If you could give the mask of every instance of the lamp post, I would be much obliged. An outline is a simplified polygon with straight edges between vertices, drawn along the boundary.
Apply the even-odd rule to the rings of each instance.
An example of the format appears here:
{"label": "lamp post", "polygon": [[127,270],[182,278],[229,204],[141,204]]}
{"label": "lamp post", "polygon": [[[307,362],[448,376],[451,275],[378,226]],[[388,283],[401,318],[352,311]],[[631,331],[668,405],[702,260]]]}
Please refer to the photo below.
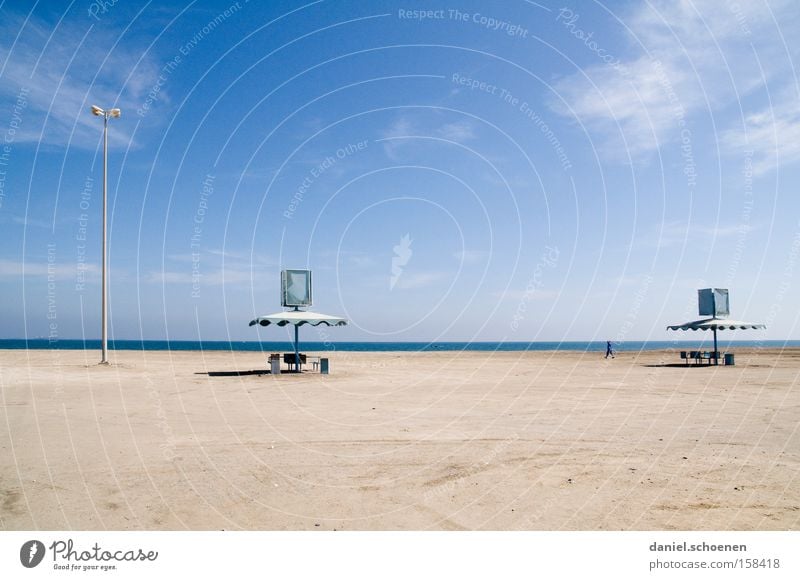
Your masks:
{"label": "lamp post", "polygon": [[104,110],[92,104],[91,111],[96,116],[102,116],[104,120],[103,149],[103,210],[102,233],[102,348],[102,352],[100,365],[108,365],[107,354],[107,144],[108,140],[107,135],[108,121],[109,117],[118,118],[121,112],[118,108],[108,110]]}

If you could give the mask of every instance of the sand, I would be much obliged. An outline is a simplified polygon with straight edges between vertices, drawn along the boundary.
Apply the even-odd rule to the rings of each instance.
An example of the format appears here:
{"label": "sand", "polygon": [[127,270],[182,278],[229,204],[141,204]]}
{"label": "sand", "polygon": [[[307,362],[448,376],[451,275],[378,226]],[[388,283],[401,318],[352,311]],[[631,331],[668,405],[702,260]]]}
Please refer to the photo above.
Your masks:
{"label": "sand", "polygon": [[800,350],[739,350],[734,367],[683,367],[676,352],[624,353],[607,362],[600,353],[331,353],[332,374],[280,375],[238,373],[267,367],[259,352],[110,352],[111,367],[96,366],[100,353],[76,351],[0,351],[0,529],[286,530],[800,530]]}

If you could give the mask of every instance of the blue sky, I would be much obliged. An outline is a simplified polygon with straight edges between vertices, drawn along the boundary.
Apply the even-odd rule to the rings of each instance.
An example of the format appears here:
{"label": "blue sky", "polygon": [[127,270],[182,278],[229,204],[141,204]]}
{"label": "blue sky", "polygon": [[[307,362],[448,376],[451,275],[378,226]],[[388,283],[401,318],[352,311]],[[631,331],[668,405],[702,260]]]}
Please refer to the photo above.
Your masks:
{"label": "blue sky", "polygon": [[236,340],[281,339],[285,330],[248,328],[250,318],[278,310],[280,268],[313,269],[316,311],[347,316],[352,325],[330,331],[330,338],[344,340],[657,340],[678,338],[663,327],[696,317],[696,288],[729,287],[733,318],[768,323],[767,332],[736,334],[741,339],[800,339],[797,299],[800,280],[800,91],[795,64],[799,49],[800,15],[791,2],[502,2],[140,2],[136,2],[0,3],[0,337],[99,338],[102,163],[102,121],[88,112],[91,104],[123,110],[109,128],[110,334],[115,338]]}

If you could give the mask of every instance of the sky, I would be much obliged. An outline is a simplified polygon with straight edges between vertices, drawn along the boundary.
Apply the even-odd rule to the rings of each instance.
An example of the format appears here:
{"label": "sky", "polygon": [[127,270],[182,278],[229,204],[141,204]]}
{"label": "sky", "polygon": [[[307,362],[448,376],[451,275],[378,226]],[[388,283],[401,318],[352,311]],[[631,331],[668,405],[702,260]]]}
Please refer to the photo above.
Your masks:
{"label": "sky", "polygon": [[90,114],[90,105],[122,110],[108,125],[109,336],[120,339],[223,340],[280,340],[286,329],[247,327],[251,318],[280,310],[280,269],[312,269],[315,311],[348,317],[348,327],[302,331],[309,340],[401,341],[661,340],[698,338],[665,331],[665,326],[697,318],[697,288],[729,288],[732,319],[767,323],[767,331],[736,332],[736,339],[800,339],[797,299],[800,294],[800,84],[795,66],[800,48],[800,13],[790,0],[602,2],[466,1],[165,2],[78,0],[69,3],[2,1],[0,5],[0,338],[96,339],[100,337],[103,162],[103,119]]}

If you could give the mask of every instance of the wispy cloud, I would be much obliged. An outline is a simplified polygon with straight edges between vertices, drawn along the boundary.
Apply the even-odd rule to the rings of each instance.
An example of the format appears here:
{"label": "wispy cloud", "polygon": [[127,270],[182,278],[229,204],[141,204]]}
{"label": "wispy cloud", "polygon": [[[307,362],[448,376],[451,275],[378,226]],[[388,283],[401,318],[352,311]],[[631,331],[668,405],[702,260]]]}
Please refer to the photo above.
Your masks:
{"label": "wispy cloud", "polygon": [[[200,253],[201,260],[207,262],[211,260],[218,264],[223,258],[227,261],[238,264],[241,267],[248,267],[251,262],[258,265],[274,265],[277,263],[271,256],[257,253],[253,254],[228,250],[217,249],[211,248]],[[171,261],[184,263],[198,261],[198,254],[188,253],[182,253],[180,254],[167,254],[166,258]]]}
{"label": "wispy cloud", "polygon": [[[744,97],[767,87],[773,92],[792,82],[792,55],[788,54],[780,36],[794,36],[799,31],[796,4],[790,1],[721,3],[711,0],[656,1],[637,5],[626,14],[620,15],[630,34],[632,56],[620,60],[620,66],[612,67],[595,61],[578,72],[561,79],[555,86],[562,101],[554,99],[550,106],[558,113],[580,120],[599,137],[600,148],[620,159],[647,156],[668,142],[679,139],[684,128],[691,126],[691,115],[706,109],[716,117],[721,109],[729,106],[732,117],[741,109],[748,120],[748,140],[755,147],[765,147],[767,153],[760,156],[759,169],[763,171],[771,166],[765,160],[770,156],[789,162],[800,158],[796,136],[798,118],[787,109],[779,111],[759,110],[748,115]],[[729,149],[741,142],[743,130],[725,132],[725,142]],[[584,19],[571,23],[587,32],[594,32],[591,21]],[[774,131],[782,131],[786,138],[775,138]],[[787,100],[796,106],[797,94]]]}
{"label": "wispy cloud", "polygon": [[474,126],[469,121],[460,121],[458,122],[448,123],[437,129],[437,134],[441,137],[448,140],[459,142],[470,140],[475,138]]}
{"label": "wispy cloud", "polygon": [[407,117],[400,117],[393,122],[382,134],[384,152],[393,162],[400,162],[401,158],[399,154],[399,150],[405,142],[403,138],[414,135],[415,131],[411,122]]}
{"label": "wispy cloud", "polygon": [[464,251],[454,252],[453,256],[457,261],[465,263],[478,263],[483,262],[489,259],[490,253],[485,250],[462,250]]}
{"label": "wispy cloud", "polygon": [[[26,23],[18,15],[4,14],[0,27],[0,94],[6,102],[0,109],[10,115],[20,95],[24,95],[24,109],[22,121],[14,139],[21,142],[36,142],[92,148],[96,147],[101,134],[98,120],[89,113],[90,104],[121,108],[124,116],[133,115],[158,77],[158,68],[150,57],[129,42],[117,43],[119,31],[105,27],[94,26],[89,18],[81,24],[62,22],[57,29],[33,16]],[[109,145],[128,145],[133,125],[119,122],[109,136]]]}
{"label": "wispy cloud", "polygon": [[432,286],[446,279],[448,275],[443,272],[404,272],[394,287],[402,289],[417,289]]}
{"label": "wispy cloud", "polygon": [[[0,259],[0,277],[11,277],[15,278],[26,277],[46,277],[51,276],[56,279],[74,279],[79,271],[76,264],[47,263],[46,261],[17,261],[5,259]],[[81,267],[83,273],[98,273],[100,269],[98,265],[85,263]]]}
{"label": "wispy cloud", "polygon": [[371,257],[365,254],[355,254],[348,256],[348,260],[351,265],[357,268],[371,268],[376,264],[375,260]]}
{"label": "wispy cloud", "polygon": [[708,242],[748,233],[754,229],[751,225],[741,224],[710,226],[695,224],[690,224],[682,220],[676,220],[661,224],[653,229],[649,237],[649,245],[661,248],[677,246],[700,240]]}
{"label": "wispy cloud", "polygon": [[739,153],[743,152],[752,156],[753,173],[757,175],[770,171],[782,164],[794,163],[800,160],[800,111],[797,98],[791,98],[771,108],[767,108],[747,116],[742,127],[725,131],[722,136],[722,142],[727,150]]}
{"label": "wispy cloud", "polygon": [[198,284],[205,286],[260,284],[277,280],[277,275],[272,267],[276,265],[276,261],[269,255],[258,254],[213,248],[199,253],[170,254],[165,257],[171,262],[170,267],[159,270],[151,270],[142,277],[146,283],[167,284],[183,284],[187,285]]}
{"label": "wispy cloud", "polygon": [[590,67],[584,74],[570,76],[555,85],[563,101],[553,101],[550,106],[561,115],[573,115],[600,134],[603,140],[598,146],[610,157],[623,161],[629,155],[634,159],[659,148],[664,139],[674,133],[677,126],[677,117],[696,105],[693,93],[684,90],[679,98],[677,92],[685,83],[686,73],[672,62],[653,62],[650,58],[644,57],[625,65],[630,76],[620,76],[598,66]]}
{"label": "wispy cloud", "polygon": [[477,138],[472,122],[464,120],[441,124],[437,123],[424,122],[419,119],[413,119],[409,116],[402,116],[391,123],[382,133],[384,151],[391,160],[399,163],[403,161],[402,151],[414,144],[419,145],[419,141],[408,138],[421,136],[428,137],[435,137],[459,143]]}
{"label": "wispy cloud", "polygon": [[144,277],[145,283],[187,285],[198,284],[202,286],[239,285],[260,284],[275,280],[276,276],[271,273],[267,273],[260,269],[253,269],[237,267],[215,268],[206,268],[201,265],[195,270],[188,268],[184,270],[151,270]]}
{"label": "wispy cloud", "polygon": [[28,217],[13,216],[11,220],[13,223],[27,227],[35,227],[47,229],[51,229],[53,226],[52,222],[48,222],[44,220]]}
{"label": "wispy cloud", "polygon": [[492,292],[491,296],[501,301],[540,301],[551,300],[558,297],[558,293],[555,291],[536,289],[534,291],[521,289],[510,289],[506,290]]}
{"label": "wispy cloud", "polygon": [[207,250],[207,253],[213,256],[217,256],[229,261],[237,261],[245,265],[249,265],[251,263],[261,265],[276,265],[277,261],[272,256],[264,254],[246,252],[242,252],[230,250],[216,249],[214,248]]}

